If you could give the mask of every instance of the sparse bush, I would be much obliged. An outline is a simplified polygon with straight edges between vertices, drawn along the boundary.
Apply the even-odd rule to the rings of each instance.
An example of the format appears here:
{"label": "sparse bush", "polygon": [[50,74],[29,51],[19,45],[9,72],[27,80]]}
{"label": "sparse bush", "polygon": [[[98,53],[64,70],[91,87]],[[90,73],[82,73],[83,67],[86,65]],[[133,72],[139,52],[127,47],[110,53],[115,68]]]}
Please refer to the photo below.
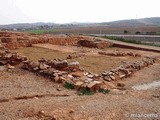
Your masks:
{"label": "sparse bush", "polygon": [[111,39],[111,40],[115,40],[124,42],[138,44],[142,44],[142,42],[137,40],[129,40],[121,37],[109,36],[104,36],[104,38]]}
{"label": "sparse bush", "polygon": [[124,34],[127,34],[129,32],[126,30],[124,30]]}
{"label": "sparse bush", "polygon": [[65,81],[64,87],[68,89],[74,89],[74,84],[66,82]]}
{"label": "sparse bush", "polygon": [[100,89],[99,92],[104,94],[108,94],[110,91],[111,90],[105,89]]}
{"label": "sparse bush", "polygon": [[134,33],[136,34],[140,34],[142,33],[138,31],[136,32]]}
{"label": "sparse bush", "polygon": [[93,95],[95,93],[86,88],[85,88],[81,90],[80,93],[82,95]]}
{"label": "sparse bush", "polygon": [[102,37],[108,39],[113,40],[120,41],[128,43],[138,44],[147,45],[160,47],[160,45],[155,43],[148,43],[143,41],[137,40],[131,40],[120,37],[110,36],[104,36]]}
{"label": "sparse bush", "polygon": [[154,32],[146,32],[147,35],[156,35],[158,33]]}

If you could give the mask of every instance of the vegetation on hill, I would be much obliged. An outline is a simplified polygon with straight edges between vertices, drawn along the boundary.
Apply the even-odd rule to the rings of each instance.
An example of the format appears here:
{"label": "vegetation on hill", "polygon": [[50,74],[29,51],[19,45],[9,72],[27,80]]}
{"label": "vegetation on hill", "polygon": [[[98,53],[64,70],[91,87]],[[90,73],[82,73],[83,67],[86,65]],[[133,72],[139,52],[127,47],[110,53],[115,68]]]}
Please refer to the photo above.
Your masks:
{"label": "vegetation on hill", "polygon": [[[70,29],[70,28],[74,29],[83,27],[85,29],[86,27],[90,28],[100,26],[103,28],[106,27],[112,28],[119,27],[139,27],[150,26],[159,27],[160,25],[160,17],[154,17],[150,18],[136,19],[126,20],[122,20],[110,22],[96,23],[75,23],[63,24],[47,23],[39,22],[41,23],[27,23],[4,25],[0,25],[0,29],[5,30],[15,30],[22,31],[31,30],[31,32],[41,33],[46,32],[42,30],[44,30],[53,32],[55,28]],[[41,31],[38,31],[39,30]]]}
{"label": "vegetation on hill", "polygon": [[148,43],[143,41],[137,40],[131,40],[120,37],[112,36],[104,36],[102,37],[108,39],[113,40],[120,41],[128,43],[138,44],[147,45],[160,47],[160,45],[159,45],[155,43]]}
{"label": "vegetation on hill", "polygon": [[42,29],[35,29],[33,30],[28,30],[24,31],[32,34],[46,34],[58,32],[60,31],[57,29],[46,29],[48,30]]}

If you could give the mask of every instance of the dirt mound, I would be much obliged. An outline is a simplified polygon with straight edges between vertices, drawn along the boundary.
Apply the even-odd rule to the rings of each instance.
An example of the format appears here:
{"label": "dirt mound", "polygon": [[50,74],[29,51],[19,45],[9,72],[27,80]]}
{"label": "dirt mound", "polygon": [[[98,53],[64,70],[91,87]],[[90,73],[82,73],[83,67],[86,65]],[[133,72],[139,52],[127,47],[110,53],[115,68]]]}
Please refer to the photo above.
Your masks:
{"label": "dirt mound", "polygon": [[91,47],[98,48],[106,48],[111,46],[112,45],[108,42],[96,41],[92,41],[90,38],[82,36],[74,35],[69,36],[53,35],[34,35],[25,33],[11,32],[4,31],[0,31],[0,40],[6,48],[12,49],[16,49],[22,47],[28,47],[32,46],[32,44],[44,43],[48,43],[56,45],[77,45],[77,44],[81,46]]}
{"label": "dirt mound", "polygon": [[97,48],[102,49],[107,48],[112,46],[113,45],[109,42],[103,41],[98,41],[84,40],[79,40],[77,44],[80,46],[92,48]]}

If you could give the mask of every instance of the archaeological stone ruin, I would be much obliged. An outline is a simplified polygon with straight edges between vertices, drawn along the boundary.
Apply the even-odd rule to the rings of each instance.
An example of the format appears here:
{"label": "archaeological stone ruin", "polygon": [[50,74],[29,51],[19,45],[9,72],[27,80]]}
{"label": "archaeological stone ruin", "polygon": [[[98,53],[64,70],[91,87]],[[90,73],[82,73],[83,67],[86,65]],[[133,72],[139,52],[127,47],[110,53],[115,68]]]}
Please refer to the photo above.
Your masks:
{"label": "archaeological stone ruin", "polygon": [[[12,52],[9,50],[16,49],[23,47],[29,47],[33,45],[31,44],[44,43],[49,43],[57,45],[74,45],[102,49],[112,46],[112,43],[111,43],[104,41],[99,41],[87,40],[87,38],[83,37],[76,35],[78,36],[57,37],[49,35],[35,35],[20,33],[7,32],[3,31],[4,32],[0,32],[0,65],[2,66],[6,66],[7,69],[10,70],[17,68],[23,69],[36,74],[37,75],[43,76],[54,82],[61,84],[69,83],[73,85],[76,90],[81,90],[85,88],[90,90],[93,91],[97,91],[101,89],[104,89],[109,90],[118,86],[113,83],[111,86],[112,81],[119,81],[123,79],[131,76],[137,71],[154,64],[156,62],[156,58],[146,58],[140,61],[130,62],[127,63],[109,71],[105,71],[100,74],[91,73],[90,71],[86,71],[82,69],[80,63],[77,61],[72,62],[68,62],[67,60],[68,59],[72,59],[73,56],[68,56],[67,59],[53,59],[53,60],[42,58],[35,62],[29,59],[28,57],[20,55],[20,54]],[[129,53],[123,53],[118,51],[114,53],[100,52],[99,53],[99,54],[112,56],[126,56],[141,57],[141,55],[127,52]]]}

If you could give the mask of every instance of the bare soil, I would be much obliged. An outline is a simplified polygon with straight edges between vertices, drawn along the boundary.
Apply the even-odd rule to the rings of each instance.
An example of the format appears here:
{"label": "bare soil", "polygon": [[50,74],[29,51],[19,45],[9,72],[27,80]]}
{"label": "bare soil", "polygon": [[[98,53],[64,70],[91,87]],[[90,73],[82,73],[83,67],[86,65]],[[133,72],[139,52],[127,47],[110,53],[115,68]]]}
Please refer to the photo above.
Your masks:
{"label": "bare soil", "polygon": [[[23,48],[15,50],[15,51],[24,55],[28,57],[32,60],[37,61],[38,59],[43,57],[49,59],[54,59],[59,58],[66,59],[68,55],[83,55],[83,56],[76,58],[70,59],[67,61],[77,61],[81,64],[80,65],[84,70],[95,73],[102,73],[103,71],[110,70],[119,66],[123,64],[128,61],[128,62],[131,61],[141,60],[143,58],[126,56],[120,57],[109,56],[99,55],[98,52],[102,50],[91,48],[88,48],[72,46],[65,46],[46,44],[34,44],[35,47],[31,47]],[[127,52],[132,51],[130,50],[118,48],[107,48],[109,49],[104,49],[103,51],[113,52],[117,50],[124,52],[128,51]],[[137,52],[138,54],[138,51],[134,51]]]}
{"label": "bare soil", "polygon": [[[160,114],[160,89],[158,88],[151,89],[139,91],[132,90],[132,86],[155,81],[160,80],[160,62],[156,62],[154,65],[150,66],[139,71],[130,77],[125,79],[121,81],[115,81],[118,83],[124,83],[125,85],[123,90],[114,89],[108,94],[97,93],[93,95],[89,96],[85,95],[79,96],[75,90],[67,90],[61,85],[41,76],[37,76],[37,75],[21,69],[16,68],[10,71],[4,70],[2,67],[0,70],[0,120],[64,120],[115,120],[142,119],[146,120],[146,118],[132,118],[131,114]],[[129,49],[115,48],[111,48],[105,49],[102,51],[113,52],[118,49],[119,51],[126,52],[131,52],[138,53],[142,55],[142,57],[134,57],[128,56],[118,57],[98,55],[99,49],[87,48],[71,46],[64,46],[45,44],[39,44],[34,47],[23,48],[14,50],[26,56],[35,61],[42,57],[50,59],[59,58],[65,58],[69,55],[74,55],[82,54],[85,55],[68,61],[79,61],[81,66],[87,71],[96,73],[100,73],[106,70],[109,70],[123,64],[124,62],[140,60],[147,56],[148,57],[160,57],[159,53],[136,50]],[[158,120],[160,118],[147,118],[148,119],[153,119]]]}
{"label": "bare soil", "polygon": [[[136,119],[128,117],[131,114],[137,113],[150,114],[159,114],[160,112],[159,108],[160,104],[160,92],[159,88],[142,91],[133,91],[131,88],[132,85],[156,80],[160,78],[159,64],[155,64],[149,68],[144,69],[130,78],[123,81],[122,82],[126,84],[126,90],[114,90],[109,93],[105,95],[100,93],[97,93],[91,96],[78,96],[75,90],[68,90],[57,84],[47,79],[40,76],[36,76],[36,75],[23,70],[15,69],[12,71],[1,71],[0,74],[1,75],[0,90],[1,97],[0,98],[0,116],[1,120],[54,120],[54,118],[58,118],[64,120],[83,120],[81,119],[88,120],[119,120]],[[60,92],[57,88],[61,89]]]}

